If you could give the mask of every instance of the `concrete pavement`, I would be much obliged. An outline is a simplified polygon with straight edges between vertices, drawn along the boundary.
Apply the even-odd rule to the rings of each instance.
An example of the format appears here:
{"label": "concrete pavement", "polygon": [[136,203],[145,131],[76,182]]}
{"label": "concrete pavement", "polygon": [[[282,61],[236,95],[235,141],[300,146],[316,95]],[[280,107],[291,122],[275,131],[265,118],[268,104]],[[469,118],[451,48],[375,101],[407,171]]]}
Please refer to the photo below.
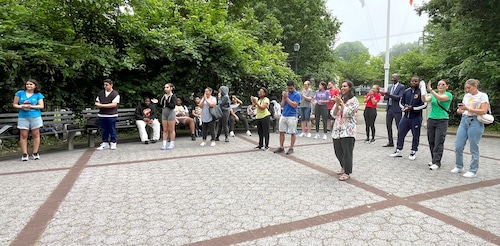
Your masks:
{"label": "concrete pavement", "polygon": [[[395,150],[381,147],[385,142],[385,125],[377,123],[377,143],[364,145],[364,124],[360,121],[355,149],[354,169],[350,181],[339,182],[334,171],[340,168],[334,154],[332,141],[298,137],[294,155],[283,155],[254,150],[258,140],[255,130],[250,138],[241,132],[228,143],[218,142],[216,147],[199,146],[200,140],[193,142],[187,137],[177,138],[175,150],[161,151],[159,143],[147,145],[138,142],[118,144],[118,150],[96,151],[92,148],[41,154],[41,160],[24,162],[17,158],[0,162],[0,245],[289,245],[500,245],[500,159],[497,155],[500,138],[482,138],[480,147],[481,155],[478,178],[467,178],[449,172],[454,166],[454,135],[447,135],[442,169],[429,171],[427,163],[431,160],[424,128],[422,132],[420,148],[415,161],[408,160],[411,133],[406,139],[403,158],[387,157]],[[271,150],[278,148],[278,134],[271,134]],[[467,152],[464,159],[468,163],[470,156]]]}

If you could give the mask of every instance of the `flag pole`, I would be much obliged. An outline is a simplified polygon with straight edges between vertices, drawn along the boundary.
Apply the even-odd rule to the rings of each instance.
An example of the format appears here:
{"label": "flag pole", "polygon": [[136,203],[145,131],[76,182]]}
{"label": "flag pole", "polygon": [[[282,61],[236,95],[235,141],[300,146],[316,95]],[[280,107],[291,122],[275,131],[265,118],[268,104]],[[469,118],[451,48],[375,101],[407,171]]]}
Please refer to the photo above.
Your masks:
{"label": "flag pole", "polygon": [[386,50],[385,57],[384,72],[385,70],[384,77],[384,87],[385,91],[387,91],[389,83],[389,73],[390,65],[389,58],[390,60],[389,49],[390,27],[390,0],[387,0],[387,20],[386,39]]}

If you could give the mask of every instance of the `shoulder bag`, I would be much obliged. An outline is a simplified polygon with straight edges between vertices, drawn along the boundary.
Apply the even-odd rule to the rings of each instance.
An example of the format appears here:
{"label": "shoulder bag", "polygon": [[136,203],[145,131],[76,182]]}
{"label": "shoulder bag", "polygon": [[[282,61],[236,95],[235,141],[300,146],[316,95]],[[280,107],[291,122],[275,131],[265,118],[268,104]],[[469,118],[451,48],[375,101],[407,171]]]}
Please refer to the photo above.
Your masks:
{"label": "shoulder bag", "polygon": [[222,118],[222,116],[223,114],[221,109],[219,105],[214,105],[216,106],[212,107],[209,109],[210,113],[215,120]]}
{"label": "shoulder bag", "polygon": [[488,111],[488,113],[481,115],[477,115],[477,117],[478,121],[484,124],[490,124],[494,122],[494,117],[491,113],[491,110],[489,106]]}

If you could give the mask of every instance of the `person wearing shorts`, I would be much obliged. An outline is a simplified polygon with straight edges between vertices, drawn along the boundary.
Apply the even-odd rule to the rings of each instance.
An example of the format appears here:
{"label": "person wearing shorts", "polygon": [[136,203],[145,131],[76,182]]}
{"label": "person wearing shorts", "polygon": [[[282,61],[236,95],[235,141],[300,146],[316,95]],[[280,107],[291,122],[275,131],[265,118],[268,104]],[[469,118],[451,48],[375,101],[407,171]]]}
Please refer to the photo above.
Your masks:
{"label": "person wearing shorts", "polygon": [[301,100],[301,96],[295,89],[295,82],[291,80],[287,82],[287,92],[283,90],[281,105],[283,109],[282,115],[279,122],[280,146],[274,153],[281,153],[285,152],[284,147],[285,133],[288,132],[291,134],[291,139],[290,146],[286,154],[291,154],[295,151],[293,149],[296,138],[297,122],[297,109],[299,104]]}
{"label": "person wearing shorts", "polygon": [[32,158],[35,160],[41,159],[38,153],[40,142],[40,133],[39,128],[43,126],[43,122],[41,116],[41,111],[44,107],[44,103],[43,101],[44,97],[40,92],[39,86],[37,81],[33,79],[29,79],[25,84],[22,90],[16,91],[13,103],[13,107],[19,109],[17,128],[20,130],[20,142],[22,153],[22,161],[29,161],[27,148],[29,131],[31,131],[33,142],[33,151]]}

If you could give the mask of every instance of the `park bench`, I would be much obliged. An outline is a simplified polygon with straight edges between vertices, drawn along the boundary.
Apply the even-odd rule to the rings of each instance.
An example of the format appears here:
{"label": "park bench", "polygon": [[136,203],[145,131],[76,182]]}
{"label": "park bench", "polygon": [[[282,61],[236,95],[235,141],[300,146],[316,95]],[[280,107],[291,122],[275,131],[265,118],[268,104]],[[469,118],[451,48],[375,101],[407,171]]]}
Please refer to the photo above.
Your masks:
{"label": "park bench", "polygon": [[[57,139],[61,139],[59,135],[63,134],[63,138],[67,140],[67,146],[68,150],[74,149],[74,140],[77,133],[83,131],[83,130],[75,120],[74,112],[70,111],[43,111],[42,113],[43,126],[40,130],[40,135],[54,135]],[[17,129],[18,113],[0,113],[0,140],[6,139],[19,138],[19,130]]]}
{"label": "park bench", "polygon": [[[97,109],[84,109],[81,113],[83,120],[86,124],[85,128],[85,132],[87,136],[88,147],[95,147],[95,137],[99,132],[99,128],[97,119],[99,110]],[[121,129],[136,129],[135,118],[135,108],[118,108],[118,118],[116,122],[116,127],[117,131]],[[94,122],[90,124],[90,122]]]}

